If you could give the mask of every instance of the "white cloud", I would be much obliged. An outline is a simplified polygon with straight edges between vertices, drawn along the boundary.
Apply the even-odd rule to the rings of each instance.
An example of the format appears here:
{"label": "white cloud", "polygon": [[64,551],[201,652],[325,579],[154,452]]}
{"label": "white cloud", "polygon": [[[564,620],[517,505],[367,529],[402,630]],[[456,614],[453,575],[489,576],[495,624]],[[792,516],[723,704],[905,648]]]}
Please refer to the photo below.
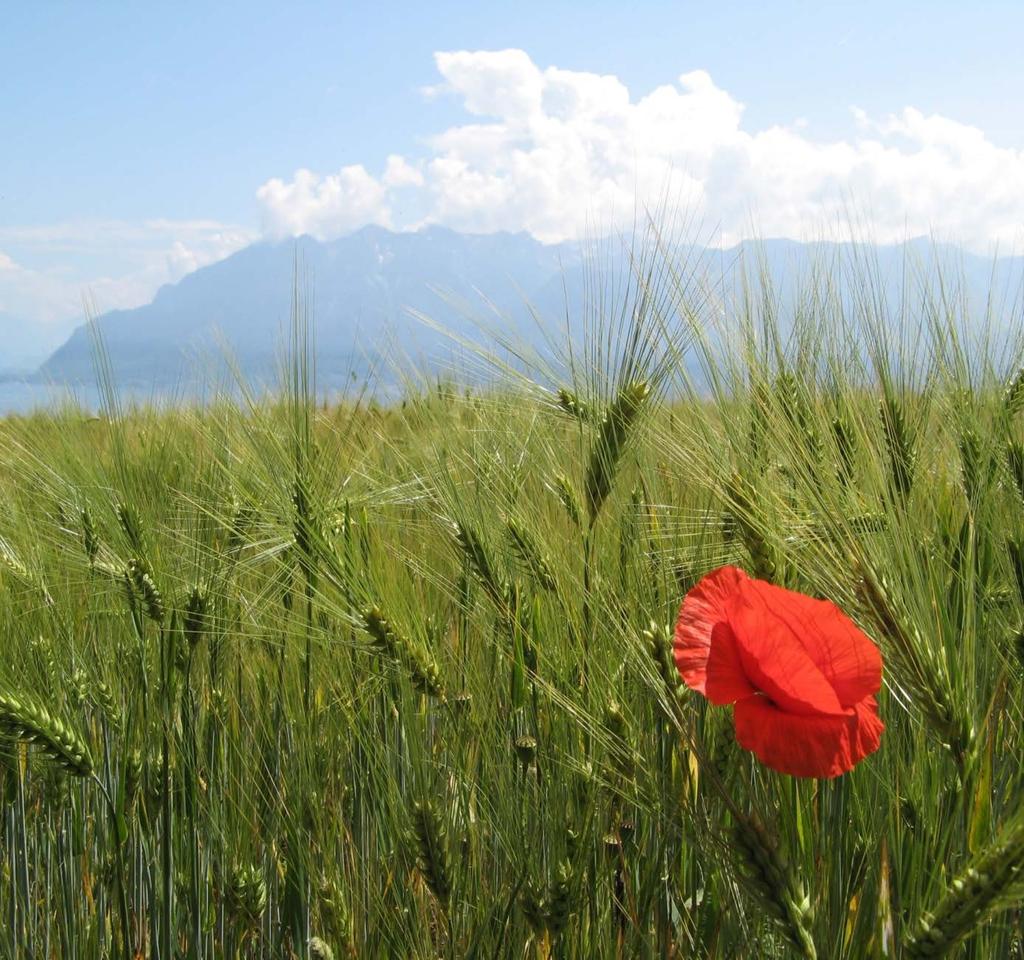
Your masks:
{"label": "white cloud", "polygon": [[133,307],[150,301],[160,286],[177,280],[189,272],[227,256],[258,238],[257,231],[206,220],[186,221],[154,220],[137,222],[111,221],[76,221],[33,227],[0,227],[0,247],[17,252],[17,259],[0,251],[0,312],[40,325],[41,335],[59,341],[83,315],[83,300],[88,300],[99,311]]}
{"label": "white cloud", "polygon": [[[471,119],[429,138],[424,156],[391,156],[379,178],[360,165],[324,177],[302,169],[288,182],[274,178],[259,188],[268,233],[336,236],[370,222],[403,229],[434,221],[465,231],[526,230],[546,242],[575,237],[589,222],[629,221],[639,205],[678,195],[693,205],[706,224],[719,227],[721,243],[730,243],[756,229],[760,235],[801,238],[847,222],[851,204],[869,235],[882,243],[932,231],[980,250],[994,242],[1017,243],[1024,223],[1024,152],[996,146],[977,128],[909,108],[877,120],[854,108],[849,136],[828,143],[814,139],[805,121],[755,130],[744,124],[744,105],[702,70],[694,70],[637,98],[617,77],[539,66],[522,50],[444,52],[434,55],[441,82],[424,90],[428,96],[456,96]],[[395,202],[400,189],[407,201]],[[401,216],[414,209],[416,219]]]}
{"label": "white cloud", "polygon": [[423,186],[424,182],[423,174],[402,157],[397,155],[389,155],[387,161],[382,183],[387,187],[394,188]]}
{"label": "white cloud", "polygon": [[[602,228],[631,221],[639,206],[678,197],[726,244],[755,231],[764,236],[815,237],[834,225],[842,231],[854,209],[862,235],[884,242],[928,232],[986,251],[994,240],[1018,248],[1024,223],[1024,151],[1001,148],[975,127],[908,107],[878,118],[853,107],[847,137],[821,142],[805,121],[755,129],[745,119],[743,103],[702,70],[692,70],[648,92],[631,91],[616,76],[539,66],[522,50],[442,52],[434,56],[440,81],[423,91],[429,97],[455,97],[465,111],[465,121],[434,133],[414,155],[389,155],[380,171],[356,163],[322,175],[302,168],[289,179],[272,178],[257,189],[265,236],[282,237],[308,233],[325,240],[371,223],[405,230],[433,222],[472,232],[526,230],[545,242],[573,238],[592,225]],[[63,335],[82,313],[83,294],[101,311],[146,303],[159,288],[254,241],[259,232],[211,220],[79,221],[32,227],[0,227],[0,311],[38,324],[46,336]]]}
{"label": "white cloud", "polygon": [[306,234],[322,239],[329,236],[344,233],[370,222],[390,225],[390,215],[387,203],[387,190],[382,183],[370,175],[361,164],[342,167],[338,173],[321,177],[308,170],[299,169],[289,184],[276,177],[263,184],[257,191],[257,196],[264,206],[264,223],[266,232],[275,237]]}

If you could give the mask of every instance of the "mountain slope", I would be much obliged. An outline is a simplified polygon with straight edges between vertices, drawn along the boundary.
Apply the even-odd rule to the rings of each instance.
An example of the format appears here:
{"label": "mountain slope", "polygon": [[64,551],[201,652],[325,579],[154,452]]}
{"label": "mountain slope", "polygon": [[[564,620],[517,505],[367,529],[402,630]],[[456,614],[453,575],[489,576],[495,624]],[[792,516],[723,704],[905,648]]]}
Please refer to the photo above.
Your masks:
{"label": "mountain slope", "polygon": [[[244,371],[263,371],[272,365],[287,331],[296,274],[315,321],[319,365],[326,383],[372,357],[392,340],[408,352],[436,350],[441,336],[408,315],[410,310],[420,311],[454,334],[470,335],[476,326],[470,317],[487,313],[490,308],[480,293],[514,325],[528,323],[525,299],[563,269],[577,263],[580,255],[572,245],[544,246],[524,234],[464,235],[440,228],[397,234],[373,226],[324,244],[307,237],[276,244],[256,244],[161,289],[150,305],[106,314],[98,321],[118,381],[124,384],[178,381],[196,354],[218,354],[225,342]],[[40,377],[60,381],[89,381],[93,375],[88,329],[80,328],[41,366]]]}
{"label": "mountain slope", "polygon": [[[627,255],[615,244],[603,244],[598,271],[577,244],[542,245],[525,234],[463,235],[437,226],[417,233],[392,233],[380,227],[369,227],[325,244],[307,237],[275,244],[258,243],[161,289],[148,306],[105,314],[98,321],[118,384],[152,389],[189,382],[197,356],[222,357],[225,344],[246,376],[262,376],[272,370],[287,333],[296,275],[315,321],[319,382],[327,389],[364,372],[391,348],[429,362],[451,350],[451,340],[410,316],[410,310],[425,314],[441,328],[460,337],[478,338],[482,325],[499,326],[511,342],[542,343],[543,337],[530,314],[529,303],[548,321],[557,341],[569,323],[575,337],[593,317],[595,276],[606,271],[616,277],[602,311],[609,312],[629,273]],[[996,313],[1005,319],[1011,312],[1024,272],[1024,258],[986,259],[920,240],[892,247],[768,240],[721,251],[690,247],[680,251],[694,274],[703,274],[727,321],[735,312],[730,302],[742,293],[744,279],[767,277],[777,290],[782,328],[797,309],[808,309],[800,295],[801,283],[816,275],[842,281],[838,297],[852,318],[864,308],[864,276],[871,275],[893,325],[909,320],[905,335],[925,321],[918,297],[916,312],[900,314],[900,299],[914,306],[916,288],[923,283],[938,290],[938,271],[946,282],[959,278],[973,314],[983,316],[990,288],[997,292]],[[94,377],[89,332],[81,327],[41,367],[37,378],[52,382],[91,383]]]}

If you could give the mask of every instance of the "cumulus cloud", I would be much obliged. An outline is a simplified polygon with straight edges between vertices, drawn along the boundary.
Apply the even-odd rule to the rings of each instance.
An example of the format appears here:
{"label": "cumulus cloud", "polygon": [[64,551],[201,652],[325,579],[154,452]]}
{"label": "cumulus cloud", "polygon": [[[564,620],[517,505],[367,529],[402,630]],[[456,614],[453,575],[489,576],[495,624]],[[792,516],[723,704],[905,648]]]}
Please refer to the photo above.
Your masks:
{"label": "cumulus cloud", "polygon": [[397,155],[389,155],[382,180],[384,186],[394,188],[423,186],[424,182],[423,174],[402,157]]}
{"label": "cumulus cloud", "polygon": [[886,243],[929,232],[986,252],[993,242],[1019,248],[1024,217],[1024,151],[1000,147],[975,127],[906,106],[882,117],[851,108],[849,132],[843,139],[821,140],[805,121],[753,129],[736,94],[754,95],[755,91],[726,91],[705,70],[690,70],[649,91],[630,90],[618,77],[538,65],[523,50],[440,52],[434,56],[439,81],[422,91],[429,97],[454,98],[466,113],[462,121],[425,139],[418,153],[389,155],[380,169],[357,164],[319,173],[304,169],[268,180],[256,191],[262,214],[262,232],[209,220],[80,221],[35,227],[0,227],[0,312],[64,331],[81,315],[84,292],[100,311],[148,302],[160,286],[226,256],[263,235],[277,238],[305,234],[328,240],[370,223],[403,230],[435,223],[470,232],[527,231],[543,241],[570,239],[589,229],[629,224],[638,208],[676,198],[725,245],[751,234],[804,238],[847,227],[853,209],[862,235]]}
{"label": "cumulus cloud", "polygon": [[[257,239],[257,231],[208,220],[153,220],[136,222],[114,221],[75,221],[41,226],[0,228],[0,313],[40,324],[47,336],[60,339],[83,314],[83,298],[87,298],[99,311],[137,306],[150,301],[160,286],[178,280],[187,273],[227,256]],[[97,272],[96,263],[103,263],[102,272]],[[17,252],[16,259],[5,251]]]}
{"label": "cumulus cloud", "polygon": [[270,179],[258,189],[257,196],[264,208],[264,224],[266,232],[275,237],[306,234],[322,239],[341,234],[370,222],[389,226],[391,222],[386,185],[375,178],[361,165],[346,166],[336,173],[322,177],[306,169],[298,170],[289,184],[278,178]]}
{"label": "cumulus cloud", "polygon": [[259,189],[267,232],[275,236],[308,233],[325,239],[369,223],[404,229],[435,222],[467,231],[526,230],[545,242],[575,237],[588,223],[628,222],[638,207],[673,195],[686,203],[728,243],[751,233],[802,238],[848,220],[849,207],[867,211],[860,224],[878,242],[895,241],[931,231],[985,250],[992,242],[1017,243],[1024,218],[1024,152],[992,144],[982,131],[948,118],[907,108],[878,119],[852,109],[849,136],[834,141],[815,140],[804,121],[752,130],[744,122],[744,105],[703,70],[691,71],[638,97],[614,76],[539,66],[522,50],[441,52],[434,56],[441,81],[424,90],[429,97],[456,96],[467,114],[467,122],[436,133],[421,156],[391,156],[379,176],[358,165],[324,176],[300,169],[290,181],[271,179]]}

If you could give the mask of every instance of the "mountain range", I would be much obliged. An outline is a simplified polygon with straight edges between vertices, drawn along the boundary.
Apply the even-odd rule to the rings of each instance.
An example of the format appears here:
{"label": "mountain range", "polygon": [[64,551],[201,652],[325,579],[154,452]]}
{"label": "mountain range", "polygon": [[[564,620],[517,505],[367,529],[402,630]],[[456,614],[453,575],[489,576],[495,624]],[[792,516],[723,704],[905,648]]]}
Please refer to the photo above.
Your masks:
{"label": "mountain range", "polygon": [[[257,376],[273,371],[287,337],[296,291],[314,323],[319,378],[327,386],[353,372],[360,374],[396,350],[408,355],[430,353],[445,337],[410,314],[416,310],[457,337],[476,336],[479,316],[496,310],[513,333],[531,324],[528,303],[549,299],[553,280],[579,267],[580,253],[576,244],[542,245],[526,234],[467,235],[436,227],[414,233],[394,233],[378,227],[368,227],[328,243],[305,237],[278,243],[258,243],[159,290],[150,305],[103,314],[97,321],[117,382],[126,386],[179,382],[199,359],[229,355],[242,372]],[[46,360],[37,376],[55,382],[88,382],[93,376],[92,345],[88,328],[83,326]]]}
{"label": "mountain range", "polygon": [[[564,327],[579,322],[578,308],[593,268],[583,247],[575,243],[544,245],[525,234],[464,235],[438,226],[403,234],[372,226],[326,243],[309,238],[255,244],[160,289],[149,305],[106,313],[96,320],[117,384],[127,389],[151,390],[188,383],[202,357],[208,368],[228,355],[246,377],[272,375],[286,341],[296,288],[314,321],[319,380],[326,389],[388,365],[398,353],[432,362],[453,343],[438,328],[458,338],[478,338],[482,325],[500,326],[510,340],[537,344],[541,338],[535,315]],[[728,289],[736,286],[742,269],[764,269],[782,292],[782,302],[814,265],[837,255],[840,263],[869,255],[885,285],[895,291],[905,280],[905,264],[954,266],[972,300],[982,307],[990,287],[1014,292],[1024,272],[1024,257],[984,258],[917,239],[904,245],[869,247],[768,240],[720,251],[688,246],[678,251],[692,263],[698,261]],[[28,378],[38,383],[90,384],[95,380],[92,337],[82,325]],[[606,243],[602,266],[621,276],[628,268],[625,250]],[[5,324],[15,330],[12,319],[0,317],[0,335],[5,336]],[[423,323],[415,314],[427,315],[433,323]]]}

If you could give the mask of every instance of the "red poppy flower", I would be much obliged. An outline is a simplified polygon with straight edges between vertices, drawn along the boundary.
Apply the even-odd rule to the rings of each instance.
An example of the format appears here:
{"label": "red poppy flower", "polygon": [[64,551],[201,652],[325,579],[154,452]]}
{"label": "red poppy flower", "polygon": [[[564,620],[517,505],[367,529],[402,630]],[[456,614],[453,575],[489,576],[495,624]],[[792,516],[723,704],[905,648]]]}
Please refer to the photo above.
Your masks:
{"label": "red poppy flower", "polygon": [[705,576],[686,596],[680,610],[674,637],[674,660],[685,683],[717,705],[733,704],[737,742],[768,766],[780,772],[803,777],[834,777],[846,772],[878,748],[884,726],[878,715],[875,695],[881,687],[882,663],[878,648],[835,605],[752,578],[738,568],[725,566]]}

